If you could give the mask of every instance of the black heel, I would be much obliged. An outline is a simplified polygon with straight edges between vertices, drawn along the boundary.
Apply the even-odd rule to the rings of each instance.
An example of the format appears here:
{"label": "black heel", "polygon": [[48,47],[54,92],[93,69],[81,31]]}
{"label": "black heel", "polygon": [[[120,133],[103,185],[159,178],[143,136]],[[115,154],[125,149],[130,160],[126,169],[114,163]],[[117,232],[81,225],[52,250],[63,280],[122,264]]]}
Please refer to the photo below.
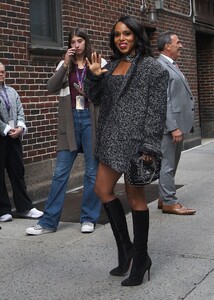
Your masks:
{"label": "black heel", "polygon": [[150,281],[150,272],[151,264],[148,270],[148,281]]}
{"label": "black heel", "polygon": [[145,262],[142,267],[139,267],[139,265],[135,267],[133,265],[129,278],[128,278],[121,282],[121,285],[124,286],[134,286],[141,285],[143,281],[144,276],[147,270],[148,272],[148,281],[150,281],[150,271],[152,263],[152,262],[149,256],[148,256]]}
{"label": "black heel", "polygon": [[118,252],[118,262],[119,262],[118,266],[110,271],[111,276],[124,276],[127,272],[129,269],[131,261],[133,257],[133,245],[130,239],[128,231],[126,219],[123,207],[121,203],[118,198],[117,198],[107,203],[104,203],[103,206],[109,219],[112,230],[116,241]]}

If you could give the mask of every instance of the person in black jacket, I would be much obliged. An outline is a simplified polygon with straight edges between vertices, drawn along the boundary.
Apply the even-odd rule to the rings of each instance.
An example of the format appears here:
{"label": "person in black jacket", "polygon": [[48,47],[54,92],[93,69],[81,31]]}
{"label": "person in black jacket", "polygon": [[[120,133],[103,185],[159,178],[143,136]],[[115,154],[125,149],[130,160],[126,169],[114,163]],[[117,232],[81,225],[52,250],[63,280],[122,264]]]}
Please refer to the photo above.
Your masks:
{"label": "person in black jacket", "polygon": [[5,84],[6,73],[4,64],[0,62],[0,159],[0,222],[12,221],[12,208],[7,189],[5,179],[5,170],[7,171],[12,187],[14,204],[17,210],[17,214],[21,217],[37,219],[43,215],[43,212],[36,209],[33,205],[31,200],[28,195],[26,188],[24,176],[23,153],[22,149],[21,136],[26,132],[25,118],[22,104],[19,96],[15,89]]}

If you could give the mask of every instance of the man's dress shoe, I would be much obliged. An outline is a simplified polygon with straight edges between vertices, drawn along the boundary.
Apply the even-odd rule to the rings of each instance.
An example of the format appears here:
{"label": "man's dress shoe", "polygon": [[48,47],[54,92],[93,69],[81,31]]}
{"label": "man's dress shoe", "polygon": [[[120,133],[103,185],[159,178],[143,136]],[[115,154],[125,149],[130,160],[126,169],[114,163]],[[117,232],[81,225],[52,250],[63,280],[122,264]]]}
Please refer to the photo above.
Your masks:
{"label": "man's dress shoe", "polygon": [[184,215],[191,215],[195,214],[196,210],[187,208],[183,206],[179,203],[174,204],[170,205],[165,205],[159,198],[158,203],[158,209],[162,209],[162,212],[165,213],[171,214]]}
{"label": "man's dress shoe", "polygon": [[158,209],[162,209],[163,205],[163,201],[160,199],[158,199]]}

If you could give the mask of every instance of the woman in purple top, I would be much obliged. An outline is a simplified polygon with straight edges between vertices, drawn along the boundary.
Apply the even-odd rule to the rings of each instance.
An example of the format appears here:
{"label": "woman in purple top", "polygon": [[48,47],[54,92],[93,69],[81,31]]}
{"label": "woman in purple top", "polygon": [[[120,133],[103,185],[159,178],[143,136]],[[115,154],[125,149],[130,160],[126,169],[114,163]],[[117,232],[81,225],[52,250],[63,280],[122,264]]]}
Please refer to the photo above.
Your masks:
{"label": "woman in purple top", "polygon": [[27,228],[27,234],[38,235],[56,231],[60,218],[65,197],[67,184],[73,164],[78,154],[84,152],[85,165],[84,184],[80,220],[82,233],[89,233],[93,232],[97,221],[100,215],[101,204],[99,199],[94,192],[94,187],[97,170],[98,162],[93,153],[92,125],[94,108],[92,107],[93,112],[88,108],[92,106],[85,96],[82,86],[86,71],[86,57],[90,57],[91,53],[91,44],[88,36],[85,30],[77,28],[70,32],[68,40],[68,48],[64,59],[58,65],[54,74],[48,81],[48,89],[50,92],[59,93],[58,125],[57,146],[57,158],[54,176],[53,175],[51,190],[45,206],[44,216],[40,219],[36,226]]}

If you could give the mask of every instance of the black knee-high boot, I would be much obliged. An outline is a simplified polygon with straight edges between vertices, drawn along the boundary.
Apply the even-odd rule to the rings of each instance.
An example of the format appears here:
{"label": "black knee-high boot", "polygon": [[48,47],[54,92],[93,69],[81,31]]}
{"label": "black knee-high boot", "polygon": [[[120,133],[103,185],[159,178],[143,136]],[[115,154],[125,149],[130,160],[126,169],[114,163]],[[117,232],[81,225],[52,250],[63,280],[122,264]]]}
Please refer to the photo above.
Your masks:
{"label": "black knee-high boot", "polygon": [[145,210],[147,211],[132,211],[133,221],[134,239],[134,243],[133,245],[134,249],[133,262],[130,274],[131,275],[120,284],[123,286],[134,286],[142,284],[144,275],[148,270],[148,280],[150,280],[150,270],[152,262],[147,252],[148,233],[149,227],[149,210]]}
{"label": "black knee-high boot", "polygon": [[110,274],[114,276],[123,276],[128,271],[132,257],[133,257],[133,245],[130,239],[128,231],[126,219],[123,207],[119,199],[117,198],[107,203],[104,203],[103,205],[109,220],[116,242],[118,250],[118,259],[119,263],[118,267],[115,268],[110,271]]}

